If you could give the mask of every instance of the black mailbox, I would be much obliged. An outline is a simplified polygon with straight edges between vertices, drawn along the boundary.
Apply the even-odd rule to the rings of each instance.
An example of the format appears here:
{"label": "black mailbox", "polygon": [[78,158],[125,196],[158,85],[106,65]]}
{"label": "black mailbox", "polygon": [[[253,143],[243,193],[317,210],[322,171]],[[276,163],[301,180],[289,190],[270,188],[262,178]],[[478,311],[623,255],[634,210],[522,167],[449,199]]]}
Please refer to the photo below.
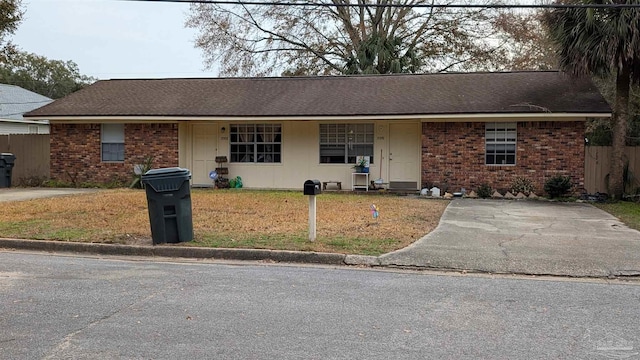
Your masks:
{"label": "black mailbox", "polygon": [[306,180],[304,184],[303,194],[306,195],[316,195],[321,193],[321,189],[320,186],[321,184],[319,180]]}

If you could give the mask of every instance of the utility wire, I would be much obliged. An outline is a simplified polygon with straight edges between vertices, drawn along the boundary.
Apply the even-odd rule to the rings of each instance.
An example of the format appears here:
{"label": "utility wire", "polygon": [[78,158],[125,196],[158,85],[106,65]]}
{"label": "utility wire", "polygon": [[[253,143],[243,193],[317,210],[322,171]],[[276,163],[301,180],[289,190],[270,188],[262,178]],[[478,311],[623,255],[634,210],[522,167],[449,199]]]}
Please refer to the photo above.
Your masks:
{"label": "utility wire", "polygon": [[137,2],[154,2],[177,3],[200,4],[234,5],[253,6],[276,6],[299,7],[357,7],[386,8],[455,8],[459,9],[476,8],[499,9],[572,9],[576,8],[607,9],[636,9],[640,8],[640,4],[515,4],[511,5],[501,4],[396,4],[392,3],[384,4],[333,3],[289,2],[265,1],[220,0],[118,0],[116,1]]}

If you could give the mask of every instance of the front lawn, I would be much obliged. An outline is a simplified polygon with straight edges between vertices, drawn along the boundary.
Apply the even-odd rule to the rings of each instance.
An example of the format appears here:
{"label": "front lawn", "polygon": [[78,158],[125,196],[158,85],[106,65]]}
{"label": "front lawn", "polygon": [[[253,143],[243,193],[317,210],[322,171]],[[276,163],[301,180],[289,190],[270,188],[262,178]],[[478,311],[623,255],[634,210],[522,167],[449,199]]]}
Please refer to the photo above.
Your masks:
{"label": "front lawn", "polygon": [[619,201],[621,202],[609,203],[596,203],[593,205],[615,216],[628,226],[633,229],[640,230],[640,204],[633,202]]}
{"label": "front lawn", "polygon": [[[312,243],[308,241],[308,198],[300,192],[192,189],[193,222],[195,241],[182,245],[232,248],[251,248],[331,252],[353,254],[377,255],[405,247],[431,231],[436,227],[448,201],[389,195],[365,195],[328,193],[317,196],[317,240]],[[0,218],[0,237],[133,244],[152,244],[145,193],[141,190],[118,189],[74,196],[3,203]],[[369,209],[373,203],[379,208],[379,218],[374,220]]]}

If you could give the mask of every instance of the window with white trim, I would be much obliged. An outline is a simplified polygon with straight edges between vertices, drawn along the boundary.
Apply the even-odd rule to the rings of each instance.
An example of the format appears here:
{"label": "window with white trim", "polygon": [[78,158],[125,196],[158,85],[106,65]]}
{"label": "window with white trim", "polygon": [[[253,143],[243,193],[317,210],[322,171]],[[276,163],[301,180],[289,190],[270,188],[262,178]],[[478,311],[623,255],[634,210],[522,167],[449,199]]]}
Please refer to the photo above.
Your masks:
{"label": "window with white trim", "polygon": [[320,124],[320,142],[319,147],[320,159],[319,163],[355,164],[357,156],[369,156],[371,164],[374,159],[374,124]]}
{"label": "window with white trim", "polygon": [[280,124],[230,124],[230,162],[253,163],[281,163],[281,152],[282,132]]}
{"label": "window with white trim", "polygon": [[103,162],[124,162],[124,124],[102,124],[101,129],[101,158]]}
{"label": "window with white trim", "polygon": [[486,123],[485,134],[485,165],[516,165],[517,122],[503,123],[492,122],[490,123]]}

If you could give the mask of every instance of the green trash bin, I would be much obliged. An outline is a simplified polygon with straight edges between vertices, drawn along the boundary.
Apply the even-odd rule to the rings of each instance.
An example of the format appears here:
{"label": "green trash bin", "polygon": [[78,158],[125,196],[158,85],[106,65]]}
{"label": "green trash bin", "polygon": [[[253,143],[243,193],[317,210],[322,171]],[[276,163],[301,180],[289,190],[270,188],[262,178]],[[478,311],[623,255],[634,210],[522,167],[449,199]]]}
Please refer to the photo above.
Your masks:
{"label": "green trash bin", "polygon": [[11,153],[0,153],[0,188],[7,188],[11,187],[12,174],[12,170],[16,159],[15,155]]}
{"label": "green trash bin", "polygon": [[187,242],[193,240],[193,231],[191,197],[189,180],[192,176],[188,169],[176,167],[148,170],[140,179],[146,190],[147,201],[153,244]]}

